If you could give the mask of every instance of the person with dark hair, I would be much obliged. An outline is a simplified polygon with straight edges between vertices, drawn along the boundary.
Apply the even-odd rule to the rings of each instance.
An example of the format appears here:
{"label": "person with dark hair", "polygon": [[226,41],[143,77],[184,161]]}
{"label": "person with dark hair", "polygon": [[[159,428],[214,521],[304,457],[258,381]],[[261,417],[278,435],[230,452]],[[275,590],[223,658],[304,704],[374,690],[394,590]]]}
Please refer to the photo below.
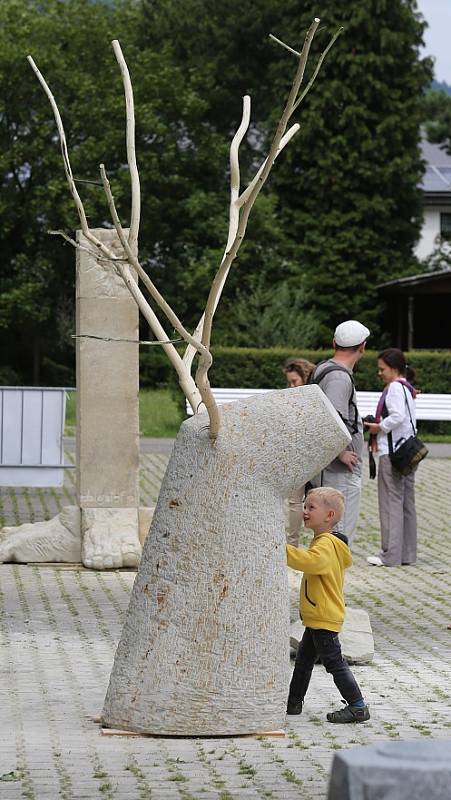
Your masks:
{"label": "person with dark hair", "polygon": [[[305,490],[305,486],[301,485],[293,490],[288,499],[289,517],[289,525],[287,537],[287,542],[295,547],[299,547],[300,534],[300,530],[303,524],[303,503]],[[305,385],[308,381],[311,373],[315,365],[307,360],[299,358],[289,358],[285,363],[283,370],[285,374],[288,387],[293,388]]]}
{"label": "person with dark hair", "polygon": [[345,424],[351,436],[351,443],[311,481],[313,487],[332,487],[342,492],[345,498],[345,511],[342,519],[336,522],[333,533],[346,533],[350,547],[357,529],[360,505],[362,457],[364,440],[363,435],[363,425],[357,406],[357,400],[353,377],[353,369],[364,353],[366,341],[370,334],[369,329],[357,320],[346,320],[336,327],[333,338],[334,356],[318,364],[310,377],[310,383],[317,383],[324,392]]}
{"label": "person with dark hair", "polygon": [[389,348],[378,354],[378,374],[385,386],[378,404],[374,422],[364,424],[371,434],[370,449],[379,454],[378,473],[378,496],[381,538],[381,551],[379,555],[367,557],[367,562],[374,566],[394,566],[415,564],[417,555],[417,527],[415,503],[415,472],[403,477],[392,465],[390,458],[390,448],[394,451],[407,439],[416,433],[416,417],[414,400],[416,392],[413,386],[415,371],[407,365],[403,352],[396,348]]}

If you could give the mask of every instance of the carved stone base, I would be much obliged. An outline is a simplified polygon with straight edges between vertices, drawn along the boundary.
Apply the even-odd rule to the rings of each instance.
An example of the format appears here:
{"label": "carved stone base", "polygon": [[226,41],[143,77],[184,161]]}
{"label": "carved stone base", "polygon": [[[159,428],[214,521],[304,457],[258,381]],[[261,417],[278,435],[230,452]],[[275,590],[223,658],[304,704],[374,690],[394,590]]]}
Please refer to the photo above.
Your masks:
{"label": "carved stone base", "polygon": [[84,508],[82,512],[81,528],[82,532],[82,563],[88,568],[97,570],[114,569],[125,567],[134,568],[138,565],[141,555],[142,549],[138,534],[138,508]]}
{"label": "carved stone base", "polygon": [[50,520],[33,523],[27,523],[17,527],[4,527],[0,532],[0,562],[9,562],[26,563],[31,561],[36,562],[81,562],[80,509],[76,506],[67,506],[55,517]]}
{"label": "carved stone base", "polygon": [[0,563],[57,562],[78,563],[82,560],[86,567],[93,569],[106,569],[126,567],[136,568],[139,562],[143,543],[147,536],[153,515],[154,508],[126,509],[84,509],[81,514],[78,506],[67,506],[54,518],[44,521],[3,528],[0,532]]}

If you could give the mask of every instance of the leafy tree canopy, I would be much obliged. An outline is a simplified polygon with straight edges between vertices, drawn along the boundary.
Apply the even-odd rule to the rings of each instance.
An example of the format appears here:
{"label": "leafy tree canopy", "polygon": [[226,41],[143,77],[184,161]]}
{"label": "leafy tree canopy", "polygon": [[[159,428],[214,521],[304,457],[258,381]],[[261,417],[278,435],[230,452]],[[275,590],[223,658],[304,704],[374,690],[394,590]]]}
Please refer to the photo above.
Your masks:
{"label": "leafy tree canopy", "polygon": [[[413,0],[357,0],[341,5],[332,0],[288,0],[282,5],[274,0],[262,0],[258,5],[231,0],[225,5],[212,0],[122,0],[107,4],[85,0],[10,0],[0,5],[0,138],[1,212],[0,324],[5,328],[3,359],[10,358],[26,372],[29,368],[30,340],[41,340],[48,359],[64,364],[70,362],[70,314],[74,277],[74,251],[46,233],[49,228],[73,231],[78,221],[67,191],[51,108],[25,58],[30,52],[49,82],[63,115],[75,176],[87,182],[79,185],[93,227],[109,221],[98,177],[98,164],[105,161],[124,225],[129,211],[129,186],[124,137],[124,105],[120,75],[109,42],[119,38],[131,72],[135,92],[138,156],[143,196],[143,215],[140,239],[141,260],[186,324],[194,325],[202,311],[211,279],[221,258],[227,232],[229,142],[241,115],[241,95],[250,92],[253,102],[252,123],[242,157],[243,182],[251,176],[263,157],[294,73],[294,56],[268,40],[269,31],[298,49],[313,17],[319,15],[325,26],[312,48],[315,60],[338,25],[345,27],[314,87],[298,111],[301,131],[278,160],[271,182],[255,207],[245,244],[232,271],[215,325],[215,342],[236,342],[256,331],[256,339],[286,337],[287,326],[274,324],[274,314],[293,298],[299,333],[312,346],[328,343],[334,323],[345,316],[358,316],[376,330],[379,310],[374,285],[417,268],[411,255],[420,220],[418,125],[421,118],[421,96],[432,75],[429,61],[418,57],[423,28]],[[248,319],[245,314],[245,297],[250,297]]]}
{"label": "leafy tree canopy", "polygon": [[447,152],[451,154],[451,94],[442,90],[431,89],[424,95],[423,110],[423,115],[424,127],[427,139],[433,143],[442,144],[446,147]]}

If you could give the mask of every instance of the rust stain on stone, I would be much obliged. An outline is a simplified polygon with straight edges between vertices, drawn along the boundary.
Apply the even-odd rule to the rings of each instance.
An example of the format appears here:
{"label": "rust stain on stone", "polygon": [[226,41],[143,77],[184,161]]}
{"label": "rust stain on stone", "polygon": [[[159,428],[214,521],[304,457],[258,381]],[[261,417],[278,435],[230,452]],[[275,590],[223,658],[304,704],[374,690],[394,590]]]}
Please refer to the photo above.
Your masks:
{"label": "rust stain on stone", "polygon": [[149,585],[147,582],[142,591],[146,594],[149,595],[150,595],[150,592]]}
{"label": "rust stain on stone", "polygon": [[157,602],[159,611],[161,611],[164,607],[166,603],[167,597],[167,592],[165,592],[159,591],[161,592],[157,592]]}
{"label": "rust stain on stone", "polygon": [[217,601],[215,601],[215,611],[219,603],[223,601],[229,592],[229,586],[228,581],[225,576],[223,572],[219,572],[213,575],[213,580],[214,584],[222,584]]}
{"label": "rust stain on stone", "polygon": [[172,499],[171,499],[169,503],[169,508],[175,508],[180,506],[181,505],[179,500],[176,498]]}

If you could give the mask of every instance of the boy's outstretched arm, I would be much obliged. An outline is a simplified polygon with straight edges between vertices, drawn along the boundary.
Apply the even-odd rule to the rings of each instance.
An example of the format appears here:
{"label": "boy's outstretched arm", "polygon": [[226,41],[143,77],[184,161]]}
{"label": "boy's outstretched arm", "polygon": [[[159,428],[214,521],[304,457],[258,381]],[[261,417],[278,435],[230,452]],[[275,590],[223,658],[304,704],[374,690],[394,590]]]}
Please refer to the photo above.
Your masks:
{"label": "boy's outstretched arm", "polygon": [[291,545],[286,544],[287,563],[289,567],[296,570],[313,574],[321,574],[327,572],[330,568],[333,545],[325,539],[321,539],[318,543],[311,545],[309,549],[303,549],[295,547]]}

